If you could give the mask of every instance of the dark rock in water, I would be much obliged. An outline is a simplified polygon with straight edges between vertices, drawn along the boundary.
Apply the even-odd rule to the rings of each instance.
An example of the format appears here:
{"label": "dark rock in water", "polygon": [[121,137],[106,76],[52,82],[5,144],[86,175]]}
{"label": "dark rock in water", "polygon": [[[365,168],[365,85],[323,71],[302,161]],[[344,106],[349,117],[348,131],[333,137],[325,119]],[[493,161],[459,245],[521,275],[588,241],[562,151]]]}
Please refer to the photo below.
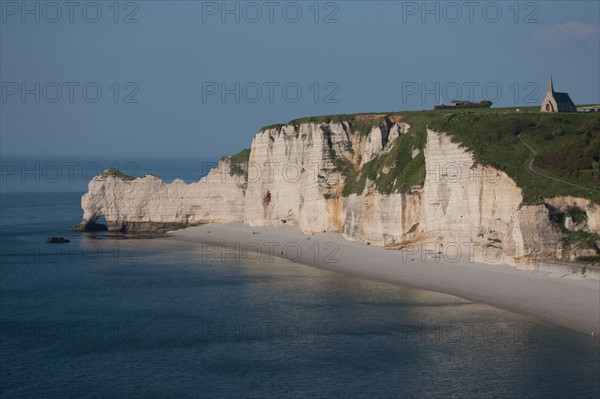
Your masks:
{"label": "dark rock in water", "polygon": [[46,243],[50,243],[54,244],[61,243],[68,243],[71,241],[63,237],[50,237],[46,239]]}

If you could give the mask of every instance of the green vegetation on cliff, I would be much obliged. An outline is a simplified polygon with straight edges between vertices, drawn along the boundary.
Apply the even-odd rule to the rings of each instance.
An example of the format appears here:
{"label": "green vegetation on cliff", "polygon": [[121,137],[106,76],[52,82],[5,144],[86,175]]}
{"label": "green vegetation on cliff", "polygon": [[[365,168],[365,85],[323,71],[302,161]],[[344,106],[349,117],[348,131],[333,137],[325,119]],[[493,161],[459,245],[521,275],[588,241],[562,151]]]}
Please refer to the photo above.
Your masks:
{"label": "green vegetation on cliff", "polygon": [[124,180],[130,181],[135,179],[135,177],[131,176],[128,175],[115,168],[109,168],[103,172],[101,176],[104,178],[109,177],[116,177],[121,179]]}
{"label": "green vegetation on cliff", "polygon": [[245,149],[228,158],[229,159],[230,165],[230,175],[233,176],[235,175],[240,176],[245,176],[247,172],[247,166],[249,159],[250,153],[250,149]]}
{"label": "green vegetation on cliff", "polygon": [[[404,119],[411,127],[410,131],[400,135],[393,143],[390,151],[374,158],[368,162],[358,171],[346,176],[346,182],[342,192],[343,196],[362,193],[365,187],[367,179],[373,181],[378,192],[386,194],[411,191],[413,187],[423,185],[425,177],[425,160],[423,152],[426,141],[426,128],[416,119],[408,117]],[[413,151],[415,151],[415,155],[413,159]]]}
{"label": "green vegetation on cliff", "polygon": [[566,217],[570,217],[575,225],[587,222],[587,217],[586,212],[576,207],[570,206],[566,207],[566,209],[560,210],[550,205],[546,205],[550,211],[550,220],[553,225],[555,230],[561,233],[561,239],[563,248],[567,250],[580,249],[592,249],[600,254],[600,248],[597,243],[600,243],[600,234],[590,232],[576,229],[570,230],[566,228],[565,221]]}
{"label": "green vegetation on cliff", "polygon": [[276,129],[288,125],[297,127],[302,124],[314,123],[318,124],[327,123],[349,123],[353,132],[362,135],[367,135],[373,127],[380,125],[385,120],[385,116],[389,113],[367,113],[363,114],[347,114],[327,115],[308,117],[298,118],[291,121],[286,124],[275,124],[263,127],[259,131],[264,131],[270,129]]}
{"label": "green vegetation on cliff", "polygon": [[[329,155],[336,166],[336,170],[344,175],[345,185],[342,192],[343,196],[362,193],[368,179],[374,182],[377,190],[383,193],[410,192],[414,186],[423,186],[425,175],[425,162],[423,151],[426,141],[426,118],[412,113],[393,114],[387,113],[368,113],[366,114],[350,114],[328,115],[300,118],[290,121],[287,125],[297,126],[308,123],[348,123],[352,133],[362,136],[367,136],[374,127],[387,125],[387,129],[392,126],[391,119],[395,116],[399,116],[401,120],[408,123],[411,127],[409,132],[401,135],[395,140],[390,151],[375,158],[366,163],[360,170],[349,160],[338,155],[332,150]],[[262,130],[281,128],[285,124],[265,126]],[[413,150],[415,150],[415,157],[413,158]]]}
{"label": "green vegetation on cliff", "polygon": [[559,195],[570,195],[588,198],[600,203],[600,115],[595,113],[563,113],[559,114],[541,113],[483,113],[473,111],[462,113],[453,113],[432,119],[429,123],[429,127],[449,134],[473,153],[476,162],[492,166],[505,172],[522,188],[525,202],[533,202],[541,198]]}
{"label": "green vegetation on cliff", "polygon": [[[338,170],[342,172],[346,179],[343,196],[363,192],[367,178],[375,182],[376,189],[382,193],[405,192],[424,183],[425,171],[423,149],[426,143],[426,127],[447,133],[468,150],[472,152],[477,163],[494,167],[507,173],[523,191],[525,203],[538,201],[542,198],[560,195],[570,195],[591,199],[600,205],[600,113],[539,113],[539,107],[523,107],[518,112],[516,108],[446,109],[422,111],[361,114],[352,115],[346,114],[299,118],[288,123],[295,126],[304,123],[335,123],[348,122],[354,134],[365,135],[375,126],[379,126],[387,120],[398,119],[409,124],[411,128],[407,134],[400,135],[389,152],[376,157],[359,169],[344,159],[334,159]],[[419,155],[412,159],[413,149],[419,149]],[[273,125],[266,128],[276,128],[285,125]]]}

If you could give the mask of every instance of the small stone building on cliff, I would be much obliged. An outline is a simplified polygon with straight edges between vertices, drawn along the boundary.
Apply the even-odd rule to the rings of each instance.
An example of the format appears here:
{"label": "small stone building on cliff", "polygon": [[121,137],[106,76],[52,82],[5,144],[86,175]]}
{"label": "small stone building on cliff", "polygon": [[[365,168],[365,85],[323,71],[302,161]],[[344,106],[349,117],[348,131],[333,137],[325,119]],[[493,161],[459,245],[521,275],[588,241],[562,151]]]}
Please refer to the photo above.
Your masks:
{"label": "small stone building on cliff", "polygon": [[546,96],[542,104],[540,111],[543,112],[577,112],[577,108],[572,101],[568,93],[555,92],[553,88],[553,82],[551,77]]}

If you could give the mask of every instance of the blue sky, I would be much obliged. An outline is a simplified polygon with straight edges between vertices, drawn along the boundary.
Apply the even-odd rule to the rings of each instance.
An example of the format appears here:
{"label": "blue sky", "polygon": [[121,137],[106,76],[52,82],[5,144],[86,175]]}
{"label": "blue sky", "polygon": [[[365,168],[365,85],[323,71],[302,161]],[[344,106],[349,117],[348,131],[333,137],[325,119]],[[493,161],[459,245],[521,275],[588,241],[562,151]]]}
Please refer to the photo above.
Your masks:
{"label": "blue sky", "polygon": [[543,100],[550,73],[554,76],[556,91],[568,91],[576,104],[600,103],[600,3],[596,1],[516,1],[447,2],[355,1],[239,2],[149,1],[121,2],[116,10],[113,1],[79,2],[70,10],[60,2],[26,2],[28,9],[23,9],[22,2],[1,1],[0,73],[2,88],[0,119],[0,154],[4,157],[23,156],[216,157],[248,147],[255,132],[262,126],[311,115],[427,109],[458,96],[477,101],[489,99],[499,106],[537,105]]}

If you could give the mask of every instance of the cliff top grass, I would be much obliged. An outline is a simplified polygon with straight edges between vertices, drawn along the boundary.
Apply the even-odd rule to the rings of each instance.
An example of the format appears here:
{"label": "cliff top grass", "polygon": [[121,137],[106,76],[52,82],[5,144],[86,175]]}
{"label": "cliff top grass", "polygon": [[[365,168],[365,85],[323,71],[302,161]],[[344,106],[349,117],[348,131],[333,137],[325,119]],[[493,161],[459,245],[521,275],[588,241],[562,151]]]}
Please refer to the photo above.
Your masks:
{"label": "cliff top grass", "polygon": [[242,176],[246,175],[247,171],[247,165],[249,161],[250,149],[244,149],[239,152],[229,157],[224,157],[220,159],[222,160],[226,158],[229,158],[230,168],[230,175],[233,176],[235,175]]}
{"label": "cliff top grass", "polygon": [[512,178],[523,191],[524,202],[535,202],[542,198],[560,195],[570,195],[592,199],[595,203],[600,203],[600,113],[524,113],[490,114],[474,112],[468,113],[449,114],[440,118],[436,118],[429,122],[429,127],[450,134],[455,142],[459,142],[472,152],[477,163],[494,167],[503,171]]}
{"label": "cliff top grass", "polygon": [[115,168],[109,168],[103,172],[101,176],[105,178],[108,177],[115,177],[119,178],[123,180],[129,180],[127,181],[135,180],[136,177],[131,176],[126,174]]}
{"label": "cliff top grass", "polygon": [[288,125],[296,126],[306,123],[340,123],[347,122],[351,124],[362,119],[371,119],[370,127],[378,125],[383,117],[402,117],[410,115],[421,115],[429,117],[443,116],[449,113],[471,113],[475,112],[479,114],[497,114],[514,113],[518,114],[533,113],[539,113],[539,106],[532,107],[508,108],[501,108],[453,109],[427,110],[417,111],[392,111],[374,112],[350,114],[336,114],[315,116],[303,117],[294,119],[286,123],[281,123],[264,126],[258,130],[262,131],[279,128]]}
{"label": "cliff top grass", "polygon": [[[364,165],[360,171],[348,174],[343,195],[362,192],[368,178],[374,181],[378,191],[385,193],[410,191],[411,187],[423,184],[425,171],[422,150],[425,144],[427,127],[446,133],[472,153],[477,163],[494,167],[507,173],[523,191],[525,203],[539,202],[544,197],[571,195],[590,199],[600,204],[600,113],[539,113],[539,106],[514,108],[446,109],[420,111],[327,115],[294,119],[287,124],[296,126],[303,123],[349,123],[353,132],[357,134],[367,134],[372,127],[380,125],[386,117],[407,122],[411,127],[409,134],[398,137],[389,153],[379,156]],[[413,148],[421,150],[421,154],[413,159],[409,155]],[[262,129],[281,127],[285,124],[267,126]],[[352,171],[347,166],[342,169]]]}
{"label": "cliff top grass", "polygon": [[363,135],[367,135],[373,127],[378,125],[383,122],[386,116],[390,115],[390,113],[367,113],[363,114],[348,114],[328,115],[309,117],[298,118],[291,121],[286,124],[275,124],[261,128],[260,131],[264,131],[270,129],[276,129],[288,125],[294,126],[296,127],[302,124],[313,123],[321,124],[322,123],[349,123],[353,132]]}

